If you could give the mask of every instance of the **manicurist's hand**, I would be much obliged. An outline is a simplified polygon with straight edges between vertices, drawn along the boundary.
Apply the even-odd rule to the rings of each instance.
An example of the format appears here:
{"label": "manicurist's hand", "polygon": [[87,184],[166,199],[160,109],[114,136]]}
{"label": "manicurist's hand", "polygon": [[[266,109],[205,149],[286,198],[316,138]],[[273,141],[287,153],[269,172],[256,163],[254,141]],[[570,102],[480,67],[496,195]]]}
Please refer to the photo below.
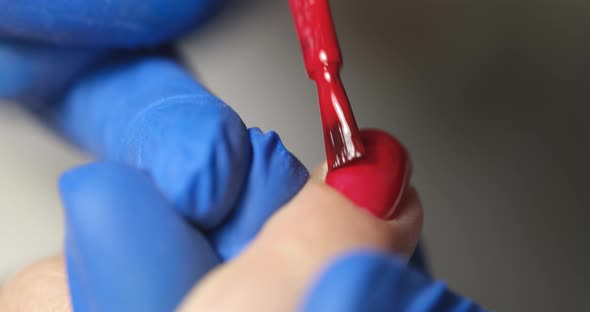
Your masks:
{"label": "manicurist's hand", "polygon": [[102,62],[115,58],[124,53],[130,53],[142,49],[153,49],[182,35],[201,25],[226,2],[222,0],[128,0],[110,1],[90,0],[84,1],[0,0],[0,99],[11,99],[30,107],[35,107],[52,105],[78,81],[83,79],[83,74],[100,68]]}

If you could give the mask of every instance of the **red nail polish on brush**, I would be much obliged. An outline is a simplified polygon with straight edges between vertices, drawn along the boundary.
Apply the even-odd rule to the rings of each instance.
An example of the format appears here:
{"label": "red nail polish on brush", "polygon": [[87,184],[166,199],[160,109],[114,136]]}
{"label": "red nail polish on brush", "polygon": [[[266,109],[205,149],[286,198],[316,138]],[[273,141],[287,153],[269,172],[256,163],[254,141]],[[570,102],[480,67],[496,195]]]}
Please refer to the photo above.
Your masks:
{"label": "red nail polish on brush", "polygon": [[326,183],[338,190],[354,202],[380,218],[387,219],[392,217],[409,180],[411,164],[406,150],[395,138],[380,130],[365,130],[359,131],[347,96],[340,78],[342,59],[328,0],[289,0],[302,50],[308,75],[317,84],[324,135],[328,168]]}

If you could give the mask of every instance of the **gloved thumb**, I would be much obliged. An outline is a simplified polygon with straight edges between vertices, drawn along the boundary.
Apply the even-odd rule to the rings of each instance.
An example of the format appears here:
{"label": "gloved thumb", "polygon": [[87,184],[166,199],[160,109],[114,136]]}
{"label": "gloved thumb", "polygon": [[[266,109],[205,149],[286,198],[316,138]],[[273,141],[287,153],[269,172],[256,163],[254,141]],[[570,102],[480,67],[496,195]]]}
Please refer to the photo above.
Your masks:
{"label": "gloved thumb", "polygon": [[388,254],[364,251],[348,254],[338,259],[321,275],[307,297],[303,311],[308,312],[330,311],[351,312],[371,311],[376,312],[407,311],[451,311],[455,312],[484,311],[471,301],[463,298],[451,292],[443,282],[434,282],[421,272],[408,268],[404,262],[396,257]]}
{"label": "gloved thumb", "polygon": [[215,252],[201,233],[186,222],[159,192],[146,174],[124,166],[103,163],[84,166],[66,173],[61,180],[60,187],[66,214],[66,241],[65,250],[68,278],[74,311],[172,311],[190,288],[219,261]]}

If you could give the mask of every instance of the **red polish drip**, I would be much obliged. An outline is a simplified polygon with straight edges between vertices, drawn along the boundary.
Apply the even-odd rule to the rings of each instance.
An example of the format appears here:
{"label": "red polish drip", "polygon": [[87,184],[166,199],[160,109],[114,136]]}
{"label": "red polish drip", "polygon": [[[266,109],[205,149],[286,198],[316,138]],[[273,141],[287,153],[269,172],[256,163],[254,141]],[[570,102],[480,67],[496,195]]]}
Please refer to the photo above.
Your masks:
{"label": "red polish drip", "polygon": [[406,149],[394,138],[381,130],[367,130],[359,131],[347,96],[339,76],[342,63],[342,58],[329,6],[328,0],[289,0],[302,50],[308,75],[317,83],[328,165],[326,183],[342,193],[359,206],[384,219],[392,218],[409,181],[411,166]]}
{"label": "red polish drip", "polygon": [[328,0],[290,0],[289,2],[293,13],[297,32],[302,48],[305,65],[309,76],[317,85],[325,141],[328,166],[332,169],[343,166],[356,159],[361,158],[364,154],[364,148],[350,104],[340,78],[340,71],[342,64],[342,58],[330,10]]}

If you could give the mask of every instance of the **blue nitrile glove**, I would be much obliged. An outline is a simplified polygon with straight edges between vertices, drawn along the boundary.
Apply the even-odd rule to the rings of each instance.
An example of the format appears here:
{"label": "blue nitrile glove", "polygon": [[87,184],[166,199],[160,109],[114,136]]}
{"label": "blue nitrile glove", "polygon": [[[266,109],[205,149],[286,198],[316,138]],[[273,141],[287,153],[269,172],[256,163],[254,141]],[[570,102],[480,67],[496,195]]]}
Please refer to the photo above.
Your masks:
{"label": "blue nitrile glove", "polygon": [[[187,30],[192,26],[201,22],[223,2],[211,0],[183,1],[142,0],[57,2],[45,1],[0,1],[0,81],[0,96],[37,106],[46,106],[41,115],[65,135],[102,158],[125,163],[144,169],[156,182],[170,207],[177,209],[196,227],[191,231],[180,228],[164,235],[180,242],[169,245],[167,258],[150,257],[150,228],[129,225],[129,229],[144,238],[133,252],[145,262],[135,270],[117,265],[120,248],[104,254],[98,245],[83,243],[89,236],[79,231],[92,229],[75,220],[93,219],[98,215],[70,214],[66,247],[70,266],[71,291],[77,310],[142,310],[148,297],[155,311],[168,310],[213,263],[206,255],[196,260],[192,255],[199,251],[180,248],[190,242],[199,243],[199,238],[178,238],[205,231],[218,261],[233,257],[250,241],[268,217],[298,191],[307,179],[308,172],[282,145],[275,133],[264,134],[256,129],[247,130],[237,115],[228,107],[210,94],[171,60],[121,56],[117,49],[155,45]],[[102,278],[101,269],[111,271],[122,279],[116,282],[134,291],[121,292]],[[173,275],[155,276],[142,268],[166,266],[178,267]],[[118,231],[99,227],[104,233],[96,234],[112,242],[125,242]],[[164,285],[144,285],[150,279],[167,281]],[[132,192],[138,198],[154,198],[140,192]],[[149,287],[158,290],[158,297],[146,292]],[[95,171],[109,175],[109,170],[99,166]],[[146,273],[131,279],[126,272]],[[134,214],[120,214],[112,217],[131,218]],[[174,265],[190,261],[195,260],[192,266]],[[64,186],[64,194],[67,201],[68,188]]]}
{"label": "blue nitrile glove", "polygon": [[444,283],[433,281],[421,272],[408,267],[400,260],[390,255],[368,252],[356,252],[342,257],[336,261],[321,275],[309,294],[302,308],[306,312],[322,312],[327,311],[350,312],[395,312],[399,311],[410,312],[439,311],[444,312],[475,312],[484,310],[468,299],[463,298],[450,291]]}
{"label": "blue nitrile glove", "polygon": [[[86,166],[66,173],[62,179],[60,185],[66,211],[66,256],[69,284],[75,311],[170,311],[179,304],[181,299],[200,278],[212,268],[223,261],[218,254],[219,249],[238,249],[244,246],[266,217],[266,212],[275,208],[267,202],[254,200],[263,194],[277,200],[283,196],[288,197],[294,186],[300,185],[296,178],[285,176],[285,171],[280,168],[291,165],[279,152],[271,152],[269,156],[288,163],[269,168],[262,157],[255,161],[249,179],[251,183],[242,195],[244,199],[236,203],[235,211],[236,215],[210,234],[205,234],[184,219],[160,193],[147,174],[124,166],[104,163]],[[236,231],[242,235],[216,239],[217,233]],[[274,139],[266,140],[262,138],[259,142],[260,146],[272,146]],[[273,192],[287,192],[282,195],[272,195]],[[266,169],[279,169],[277,173]]]}
{"label": "blue nitrile glove", "polygon": [[[184,214],[204,228],[212,229],[228,216],[233,204],[246,186],[249,168],[254,161],[272,160],[274,151],[287,155],[277,163],[285,163],[283,171],[295,170],[298,182],[308,173],[284,150],[275,134],[264,135],[254,130],[249,134],[234,112],[204,90],[173,63],[165,60],[121,60],[120,53],[112,53],[113,49],[148,46],[162,43],[201,23],[225,2],[221,0],[173,1],[164,0],[78,1],[0,1],[0,58],[0,97],[22,100],[34,100],[35,104],[51,104],[44,113],[57,121],[55,125],[65,130],[65,134],[102,157],[128,163],[150,171],[164,192]],[[217,229],[215,241],[226,241],[233,231],[245,231],[236,226],[228,230]],[[283,201],[273,197],[262,196],[256,199],[248,197],[244,200],[267,202],[274,207]],[[238,251],[239,247],[226,244],[222,253],[225,258]],[[139,144],[115,141],[124,137],[129,140],[145,140]],[[167,110],[175,110],[171,114],[180,118],[159,118],[159,114],[168,114]],[[131,122],[134,115],[157,120]],[[208,175],[207,183],[202,183],[195,177]],[[156,108],[148,113],[140,112],[150,105]],[[212,105],[191,106],[195,102]],[[264,205],[259,209],[267,209],[266,214],[273,212]],[[278,182],[271,179],[265,183],[272,184]],[[167,162],[177,164],[173,169]],[[55,111],[58,107],[64,114]],[[174,123],[165,125],[166,120]]]}
{"label": "blue nitrile glove", "polygon": [[0,32],[3,37],[61,45],[103,47],[133,47],[145,45],[156,45],[179,35],[201,22],[226,1],[220,0],[131,0],[109,1],[99,0],[57,1],[35,0],[0,0]]}
{"label": "blue nitrile glove", "polygon": [[62,177],[60,185],[66,213],[66,243],[65,250],[68,279],[74,311],[172,311],[195,282],[221,261],[205,236],[179,216],[155,187],[147,175],[135,170],[121,166],[105,164],[96,164],[73,170]]}
{"label": "blue nitrile glove", "polygon": [[[45,114],[60,130],[74,142],[101,157],[147,171],[152,177],[158,187],[182,214],[202,229],[213,230],[226,221],[238,201],[255,201],[251,205],[268,202],[274,206],[283,204],[285,200],[276,200],[276,196],[244,197],[243,190],[252,186],[252,171],[259,170],[260,182],[269,184],[265,188],[281,185],[282,179],[265,181],[266,171],[271,171],[274,176],[286,175],[298,182],[291,190],[281,189],[277,196],[290,198],[307,178],[307,172],[293,156],[285,150],[275,133],[264,135],[256,128],[248,131],[236,113],[228,106],[208,92],[172,61],[157,58],[117,62],[83,78],[59,104]],[[219,233],[220,241],[227,234]]]}
{"label": "blue nitrile glove", "polygon": [[[66,253],[72,297],[77,311],[166,311],[173,307],[197,280],[217,262],[230,259],[248,244],[271,214],[293,197],[307,180],[308,172],[283,146],[275,133],[264,134],[258,129],[247,129],[234,111],[199,85],[174,62],[163,59],[149,58],[143,60],[119,61],[85,77],[75,85],[62,102],[45,113],[48,118],[75,142],[106,159],[141,169],[144,176],[122,166],[96,165],[67,174],[61,185],[67,213],[67,228]],[[96,220],[97,226],[87,226]],[[146,285],[151,280],[157,285]]]}
{"label": "blue nitrile glove", "polygon": [[[61,180],[60,187],[66,213],[66,246],[65,250],[69,284],[75,311],[172,311],[184,296],[203,275],[223,261],[218,254],[219,249],[237,250],[246,244],[249,239],[267,217],[265,212],[276,209],[267,201],[255,200],[264,194],[277,200],[290,197],[303,180],[297,180],[298,176],[288,176],[283,168],[293,165],[288,156],[274,150],[276,142],[272,135],[266,139],[257,130],[252,135],[260,148],[256,151],[266,152],[265,147],[269,148],[269,154],[254,161],[249,179],[250,185],[246,187],[241,200],[236,203],[235,216],[212,233],[205,234],[182,217],[162,195],[147,174],[121,165],[102,163],[82,167],[66,173]],[[242,235],[216,237],[227,230]]]}
{"label": "blue nitrile glove", "polygon": [[225,0],[122,0],[114,1],[92,0],[58,1],[32,0],[0,0],[0,99],[5,98],[16,100],[31,106],[38,106],[47,104],[65,92],[70,82],[83,72],[93,69],[99,60],[109,58],[123,50],[155,47],[181,35],[202,23],[222,6]]}

